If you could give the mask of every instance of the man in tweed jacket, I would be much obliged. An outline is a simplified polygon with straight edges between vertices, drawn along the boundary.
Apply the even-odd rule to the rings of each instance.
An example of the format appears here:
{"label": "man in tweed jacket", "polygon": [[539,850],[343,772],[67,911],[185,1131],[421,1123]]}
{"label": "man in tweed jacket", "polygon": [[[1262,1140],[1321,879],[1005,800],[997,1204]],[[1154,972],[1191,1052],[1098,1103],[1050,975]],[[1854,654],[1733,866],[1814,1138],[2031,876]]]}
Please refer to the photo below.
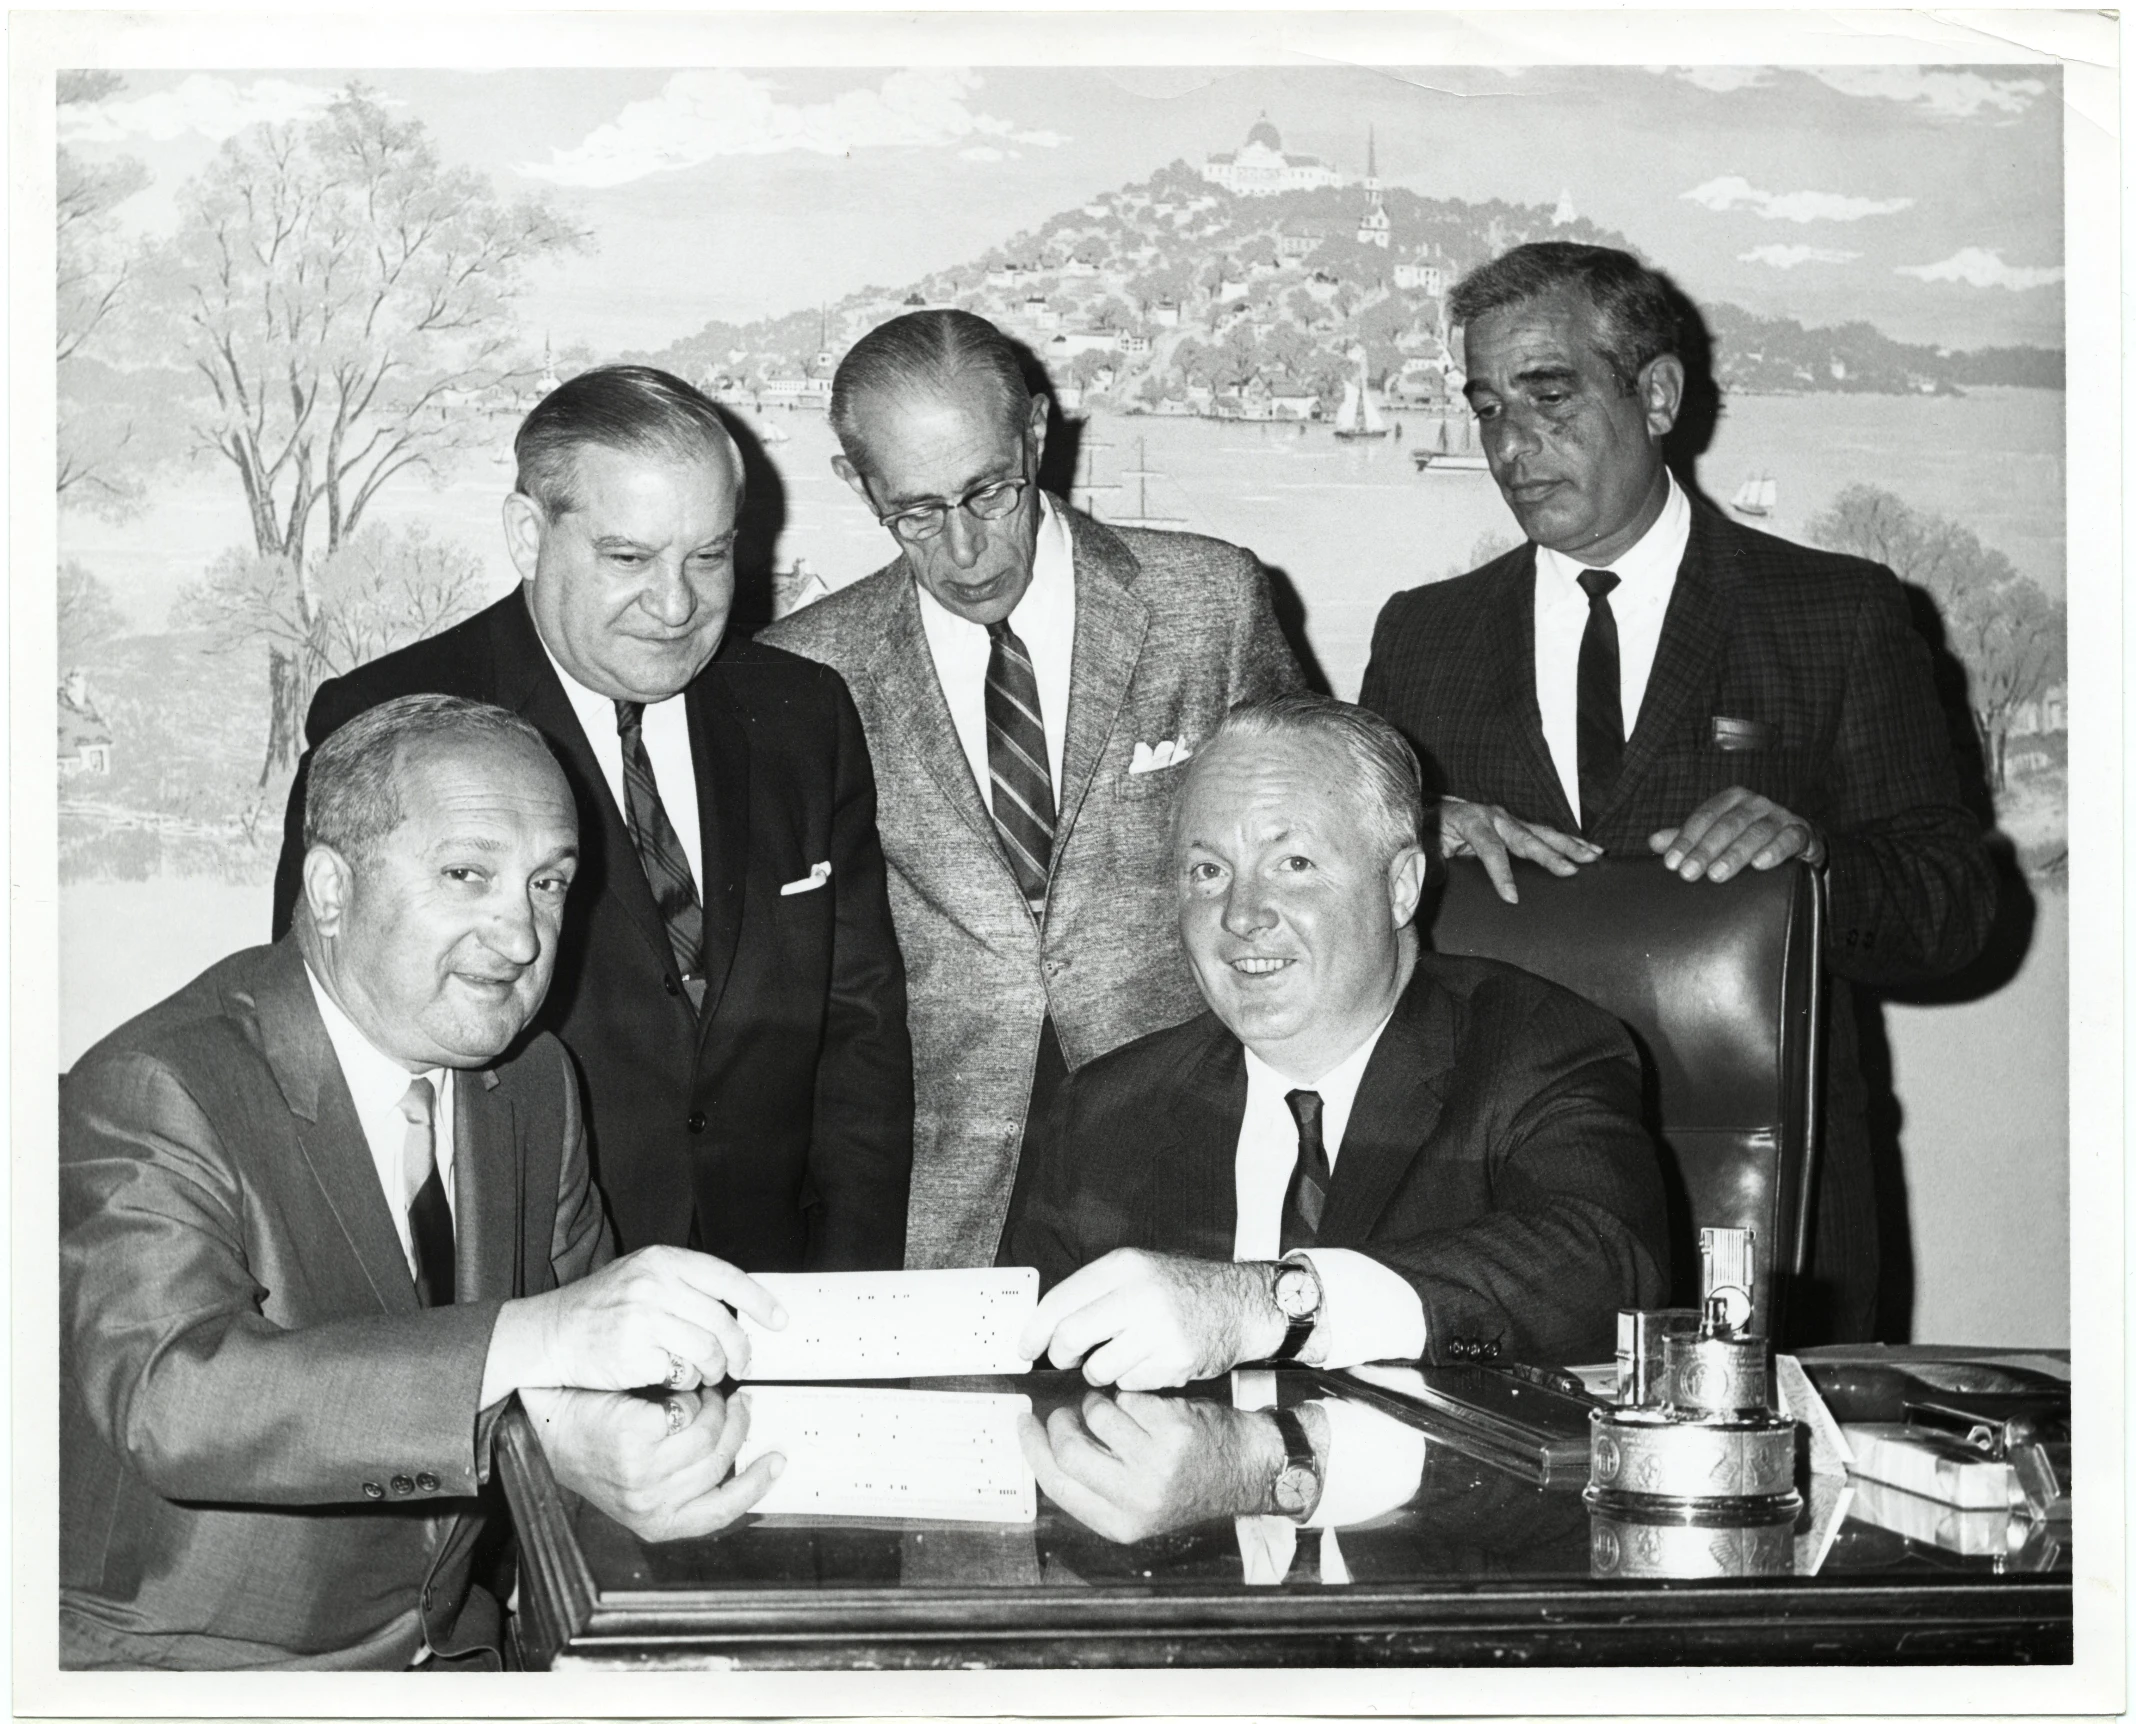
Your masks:
{"label": "man in tweed jacket", "polygon": [[[1494,476],[1530,543],[1461,578],[1397,594],[1381,612],[1360,699],[1410,736],[1442,791],[1441,852],[1478,854],[1511,900],[1510,852],[1565,874],[1601,854],[1658,855],[1684,879],[1717,882],[1800,855],[1827,872],[1834,989],[1821,1173],[1808,1286],[1790,1294],[1794,1339],[1866,1340],[1875,1326],[1879,1225],[1850,983],[1893,984],[1950,974],[1978,954],[1994,915],[1995,883],[1976,818],[1966,810],[1928,654],[1890,571],[1746,530],[1675,485],[1662,456],[1684,389],[1676,322],[1661,280],[1622,252],[1543,243],[1519,248],[1472,274],[1452,295],[1451,316],[1466,327],[1467,386]],[[1604,712],[1588,696],[1597,679],[1618,696]]]}
{"label": "man in tweed jacket", "polygon": [[1198,536],[1102,526],[1037,489],[1048,402],[1029,393],[1013,348],[984,319],[933,310],[894,319],[855,344],[833,381],[832,418],[845,452],[833,465],[901,542],[897,562],[776,624],[759,638],[835,668],[853,692],[875,764],[893,917],[907,969],[917,1102],[906,1264],[919,1269],[992,1263],[1017,1174],[1024,1131],[1069,1068],[1203,1009],[1176,934],[1168,819],[1179,767],[1236,701],[1298,685],[1298,670],[1274,620],[1264,573],[1246,550]]}

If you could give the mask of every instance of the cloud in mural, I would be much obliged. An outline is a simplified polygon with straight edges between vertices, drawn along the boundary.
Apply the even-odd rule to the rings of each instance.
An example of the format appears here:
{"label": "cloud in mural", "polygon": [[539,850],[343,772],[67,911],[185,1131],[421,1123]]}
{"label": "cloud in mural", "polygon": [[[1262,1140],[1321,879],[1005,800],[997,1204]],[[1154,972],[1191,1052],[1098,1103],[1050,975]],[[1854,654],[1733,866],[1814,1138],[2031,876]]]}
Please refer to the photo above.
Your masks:
{"label": "cloud in mural", "polygon": [[1923,106],[1933,113],[1947,118],[1970,118],[1985,110],[2014,115],[2022,113],[2047,92],[2048,82],[2037,77],[1998,78],[1971,71],[1910,66],[1865,66],[1811,69],[1809,74],[1836,91],[1852,96],[1884,99]]}
{"label": "cloud in mural", "polygon": [[1817,191],[1773,193],[1756,187],[1740,176],[1720,176],[1680,194],[1683,198],[1720,213],[1743,207],[1767,219],[1806,223],[1817,220],[1850,221],[1902,211],[1912,206],[1913,198],[1872,199]]}
{"label": "cloud in mural", "polygon": [[1712,93],[1727,94],[1764,85],[1771,81],[1771,72],[1766,68],[1747,66],[1709,65],[1692,67],[1674,67],[1660,66],[1647,68],[1658,75],[1676,78]]}
{"label": "cloud in mural", "polygon": [[1858,252],[1805,245],[1767,244],[1738,255],[1738,261],[1757,263],[1784,270],[1790,270],[1808,263],[1838,264],[1851,261],[1861,256]]}
{"label": "cloud in mural", "polygon": [[117,144],[140,139],[169,142],[191,132],[219,142],[258,122],[281,123],[306,118],[331,104],[338,92],[334,89],[275,78],[259,78],[242,85],[224,77],[195,73],[169,89],[138,96],[62,106],[58,114],[59,140],[66,144]]}
{"label": "cloud in mural", "polygon": [[863,86],[816,103],[780,101],[778,82],[729,69],[692,70],[674,74],[655,97],[631,103],[573,148],[554,150],[547,164],[523,164],[520,172],[562,185],[609,187],[724,156],[774,154],[797,150],[834,156],[887,147],[936,148],[960,144],[994,150],[1009,142],[1051,149],[1069,141],[1062,133],[1019,129],[1013,122],[975,110],[970,101],[984,80],[969,69],[905,69],[887,75],[878,86]]}
{"label": "cloud in mural", "polygon": [[1958,282],[1981,288],[1997,287],[2014,291],[2023,291],[2062,282],[2065,274],[2064,268],[2007,265],[1997,251],[1976,247],[1965,247],[1946,259],[1931,264],[1897,267],[1895,273],[1930,282]]}

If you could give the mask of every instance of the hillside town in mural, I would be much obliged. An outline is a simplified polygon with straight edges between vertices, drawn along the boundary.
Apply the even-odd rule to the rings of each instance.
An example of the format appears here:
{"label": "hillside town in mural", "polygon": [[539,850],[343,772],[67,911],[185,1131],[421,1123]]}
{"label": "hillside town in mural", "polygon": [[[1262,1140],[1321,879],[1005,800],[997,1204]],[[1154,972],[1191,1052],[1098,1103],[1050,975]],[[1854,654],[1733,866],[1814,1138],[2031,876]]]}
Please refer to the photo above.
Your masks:
{"label": "hillside town in mural", "polygon": [[[1349,164],[1289,146],[1279,114],[1026,227],[957,265],[747,322],[711,320],[659,347],[603,347],[523,315],[542,270],[597,243],[584,215],[447,159],[423,119],[354,81],[303,116],[231,130],[210,167],[179,188],[162,231],[132,232],[120,212],[152,178],[144,157],[65,141],[105,135],[63,116],[125,98],[121,77],[64,74],[59,175],[60,581],[58,722],[63,880],[199,876],[256,883],[271,866],[305,704],[317,682],[470,613],[501,589],[494,516],[512,424],[543,391],[587,364],[632,357],[678,371],[728,406],[785,484],[781,539],[766,549],[778,612],[860,576],[888,554],[829,481],[823,413],[838,359],[868,328],[915,306],[967,307],[1019,337],[1047,371],[1060,411],[1083,431],[1072,500],[1100,517],[1213,531],[1252,545],[1301,592],[1336,692],[1352,692],[1372,609],[1395,588],[1457,572],[1513,541],[1483,465],[1445,296],[1465,270],[1527,239],[1559,238],[1666,253],[1665,238],[1598,227],[1572,202],[1470,201],[1382,179],[1380,136],[1362,127]],[[1727,426],[1714,459],[1755,433],[1740,469],[1704,471],[1707,492],[1744,520],[1887,562],[1928,602],[1956,665],[2000,822],[2039,879],[2063,868],[2067,708],[2058,539],[2052,584],[1982,534],[1971,477],[1871,472],[1832,455],[1834,424],[1867,447],[1909,442],[1895,414],[1940,414],[1980,478],[2013,450],[2059,469],[2062,353],[2053,345],[1908,343],[1865,321],[1812,325],[1710,299],[1700,304]],[[110,547],[163,524],[202,537],[203,551],[160,618],[144,616]],[[1813,436],[1791,403],[1840,403]],[[1342,534],[1388,523],[1362,551]]]}

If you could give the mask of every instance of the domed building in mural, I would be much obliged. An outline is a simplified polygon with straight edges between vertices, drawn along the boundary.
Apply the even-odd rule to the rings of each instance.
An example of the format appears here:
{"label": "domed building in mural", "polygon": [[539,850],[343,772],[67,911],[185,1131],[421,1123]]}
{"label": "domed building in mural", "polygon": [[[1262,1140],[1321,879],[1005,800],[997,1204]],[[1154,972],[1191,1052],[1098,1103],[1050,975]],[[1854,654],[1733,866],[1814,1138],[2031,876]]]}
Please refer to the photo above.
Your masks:
{"label": "domed building in mural", "polygon": [[1241,196],[1266,196],[1296,190],[1342,185],[1340,172],[1314,155],[1285,153],[1278,130],[1263,113],[1247,134],[1245,142],[1237,151],[1213,154],[1204,159],[1202,178]]}

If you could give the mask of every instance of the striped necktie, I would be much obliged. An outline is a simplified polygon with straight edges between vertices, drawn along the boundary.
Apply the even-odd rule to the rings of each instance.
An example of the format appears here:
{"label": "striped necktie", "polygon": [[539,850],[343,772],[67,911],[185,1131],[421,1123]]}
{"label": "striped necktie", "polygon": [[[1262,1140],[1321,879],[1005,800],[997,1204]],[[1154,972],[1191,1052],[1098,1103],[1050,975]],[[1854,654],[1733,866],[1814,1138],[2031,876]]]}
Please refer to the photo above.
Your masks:
{"label": "striped necktie", "polygon": [[697,890],[682,845],[661,801],[642,733],[643,704],[618,699],[616,705],[626,793],[626,815],[629,829],[668,935],[677,971],[694,1008],[702,1006],[705,991],[703,921]]}
{"label": "striped necktie", "polygon": [[435,1092],[429,1077],[416,1077],[398,1107],[408,1125],[402,1153],[403,1200],[408,1221],[417,1296],[424,1307],[450,1305],[455,1302],[456,1250],[453,1219],[435,1154]]}
{"label": "striped necktie", "polygon": [[1286,1195],[1281,1230],[1281,1246],[1285,1253],[1315,1244],[1324,1213],[1327,1191],[1332,1175],[1324,1144],[1322,1120],[1323,1099],[1317,1091],[1296,1088],[1284,1096],[1298,1127],[1299,1151]]}
{"label": "striped necktie", "polygon": [[991,648],[984,694],[993,816],[1009,862],[1034,918],[1043,916],[1054,837],[1054,799],[1035,671],[1025,646],[1004,619],[988,626]]}
{"label": "striped necktie", "polygon": [[1591,835],[1619,775],[1624,742],[1619,639],[1609,595],[1621,582],[1613,571],[1589,568],[1582,571],[1577,580],[1589,599],[1589,614],[1580,647],[1577,668],[1576,766],[1582,830]]}

